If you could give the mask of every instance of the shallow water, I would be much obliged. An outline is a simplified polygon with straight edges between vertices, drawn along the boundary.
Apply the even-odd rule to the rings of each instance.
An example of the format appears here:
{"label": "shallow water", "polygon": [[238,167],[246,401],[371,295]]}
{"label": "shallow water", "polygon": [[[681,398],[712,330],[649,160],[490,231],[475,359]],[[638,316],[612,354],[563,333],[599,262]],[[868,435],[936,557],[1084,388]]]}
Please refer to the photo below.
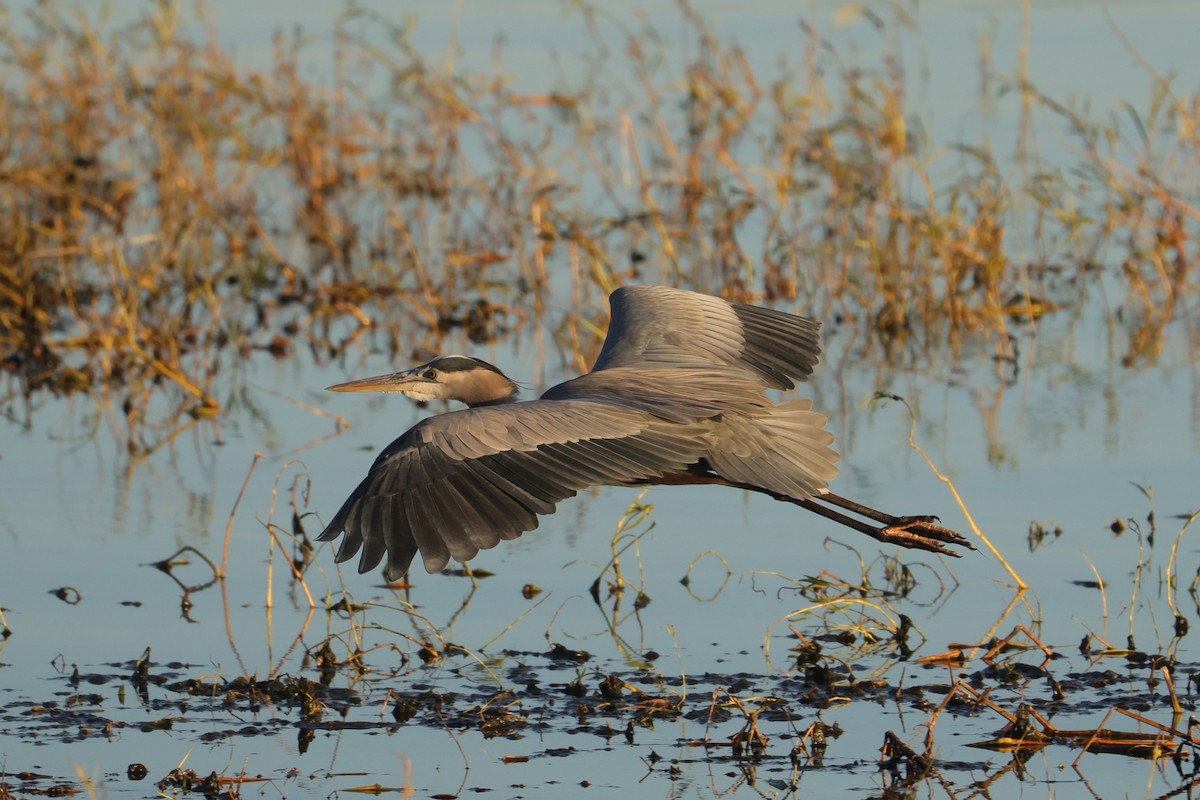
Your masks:
{"label": "shallow water", "polygon": [[[1029,626],[1063,658],[1046,667],[1056,680],[1113,669],[1109,682],[1080,680],[1075,699],[1054,720],[1060,728],[1096,727],[1112,704],[1137,708],[1164,725],[1171,715],[1163,685],[1148,688],[1149,667],[1117,658],[1091,661],[1076,650],[1087,633],[1152,654],[1168,648],[1173,631],[1166,576],[1180,575],[1179,611],[1194,623],[1200,610],[1186,589],[1200,562],[1186,535],[1171,565],[1169,549],[1199,502],[1200,405],[1195,304],[1176,316],[1154,361],[1121,367],[1124,331],[1099,300],[1040,319],[1036,331],[1018,327],[1018,370],[996,366],[988,352],[914,374],[864,356],[863,336],[845,326],[827,325],[826,360],[806,390],[830,417],[845,461],[835,491],[896,513],[937,513],[952,529],[969,529],[950,492],[908,443],[909,417],[902,404],[873,400],[879,390],[904,396],[917,413],[916,441],[955,485],[975,521],[1033,590],[1014,605],[1008,575],[985,550],[954,561],[903,553],[919,584],[910,596],[873,609],[855,600],[843,616],[793,615],[814,604],[796,593],[795,582],[817,574],[859,585],[867,562],[876,587],[885,579],[875,543],[789,506],[724,490],[661,487],[646,494],[655,527],[621,558],[626,578],[643,585],[652,602],[635,615],[632,592],[599,608],[589,596],[617,522],[637,493],[607,488],[566,503],[536,531],[472,562],[494,573],[475,588],[462,576],[414,574],[412,591],[401,595],[348,568],[338,575],[329,548],[320,548],[306,578],[317,605],[312,614],[277,553],[269,567],[268,523],[292,529],[292,481],[312,482],[302,525],[313,535],[357,482],[378,449],[427,412],[399,398],[328,395],[320,387],[393,368],[364,344],[360,362],[345,367],[252,354],[229,385],[253,406],[196,424],[151,457],[130,463],[111,433],[112,417],[85,400],[36,399],[33,409],[10,403],[0,440],[0,604],[13,635],[0,646],[0,764],[14,793],[89,780],[103,793],[145,797],[180,762],[200,774],[264,776],[275,788],[246,784],[240,791],[319,794],[377,784],[430,794],[565,797],[616,789],[705,797],[738,792],[880,792],[891,780],[876,761],[887,730],[921,751],[930,709],[900,691],[986,670],[979,658],[959,670],[899,660],[895,646],[824,644],[863,680],[879,677],[887,687],[868,699],[807,701],[789,624],[811,638],[833,624],[873,629],[869,617],[909,616],[918,630],[907,637],[918,658]],[[1113,755],[1084,755],[1078,774],[1069,767],[1079,750],[1055,744],[1026,764],[1024,777],[1009,771],[1009,756],[964,747],[992,736],[1004,720],[955,708],[936,723],[937,758],[949,788],[995,777],[997,790],[1075,797],[1094,789],[1157,796],[1189,783],[1170,766]],[[1085,4],[1037,11],[1031,41],[1035,78],[1049,94],[1079,92],[1108,105],[1144,86],[1097,9]],[[975,11],[930,7],[918,15],[928,48],[933,120],[956,131],[1013,125],[1004,119],[979,122],[969,80],[952,90],[946,65],[975,59],[978,31],[997,27],[996,58],[1012,56],[1016,15],[1002,6]],[[171,683],[191,678],[225,688],[235,677],[316,676],[303,654],[330,635],[339,659],[361,646],[371,673],[332,682],[354,695],[330,694],[318,725],[287,703],[197,699]],[[1196,68],[1176,15],[1194,11],[1164,2],[1144,14],[1118,7],[1113,18],[1130,39],[1159,43],[1148,54],[1162,70]],[[685,698],[683,715],[636,720],[627,705],[580,715],[562,688],[579,675],[594,705],[601,677],[612,673],[658,697]],[[191,594],[186,610],[172,580],[151,566],[186,544],[219,561],[226,527],[256,453],[260,453],[233,518],[226,583]],[[552,335],[535,326],[485,354],[535,391],[572,374],[559,366]],[[752,708],[780,696],[787,712],[762,713],[769,748],[758,761],[730,758],[727,741],[743,725],[740,711],[708,724],[710,701],[722,686]],[[758,17],[716,22],[770,63],[792,6],[771,5]],[[216,29],[253,59],[279,16],[256,21],[214,2]],[[519,82],[537,79],[546,44],[513,12],[510,67]],[[463,719],[500,689],[514,693],[493,700],[526,718],[513,737],[487,738]],[[409,723],[395,723],[388,691],[455,693],[463,697],[441,717],[425,705]],[[820,764],[788,758],[796,734],[817,719],[843,728]],[[1047,680],[1008,683],[984,676],[1002,706],[1047,698]],[[469,58],[490,41],[498,26],[467,9],[457,30]],[[445,42],[448,20],[419,7],[433,57]],[[380,601],[352,618],[325,610],[344,588],[356,602]],[[1176,645],[1178,692],[1198,661],[1186,636]],[[1033,520],[1063,533],[1031,553],[1026,538]],[[148,647],[153,678],[139,698],[133,665]],[[193,556],[175,572],[185,584],[204,582],[207,569]],[[553,643],[590,654],[580,665],[549,656]],[[1108,530],[1116,519],[1135,520],[1144,536]],[[417,651],[427,639],[444,655],[423,665]],[[74,588],[83,598],[71,605],[50,593]],[[147,765],[147,780],[126,777],[131,763]],[[1137,729],[1130,720],[1109,719],[1107,727]],[[530,582],[543,592],[530,600],[520,592]],[[1078,585],[1100,576],[1106,592]],[[49,776],[16,782],[19,771]]]}

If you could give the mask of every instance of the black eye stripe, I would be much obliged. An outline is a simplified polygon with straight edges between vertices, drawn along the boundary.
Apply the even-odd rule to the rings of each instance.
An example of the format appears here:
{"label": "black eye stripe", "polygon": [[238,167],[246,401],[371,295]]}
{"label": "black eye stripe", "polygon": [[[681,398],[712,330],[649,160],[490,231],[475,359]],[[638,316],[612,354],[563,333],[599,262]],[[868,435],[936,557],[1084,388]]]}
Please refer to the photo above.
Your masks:
{"label": "black eye stripe", "polygon": [[487,362],[475,358],[464,356],[444,356],[432,362],[443,372],[455,372],[483,369],[503,375],[499,369]]}

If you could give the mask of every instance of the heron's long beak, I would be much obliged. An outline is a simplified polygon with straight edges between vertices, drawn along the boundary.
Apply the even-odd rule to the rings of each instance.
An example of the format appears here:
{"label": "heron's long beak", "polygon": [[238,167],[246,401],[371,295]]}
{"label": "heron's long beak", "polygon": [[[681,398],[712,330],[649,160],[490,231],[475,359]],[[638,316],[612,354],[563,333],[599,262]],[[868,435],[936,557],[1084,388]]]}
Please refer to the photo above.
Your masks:
{"label": "heron's long beak", "polygon": [[356,380],[327,387],[328,391],[347,392],[394,392],[407,393],[422,384],[430,384],[435,382],[420,377],[416,369],[402,372]]}

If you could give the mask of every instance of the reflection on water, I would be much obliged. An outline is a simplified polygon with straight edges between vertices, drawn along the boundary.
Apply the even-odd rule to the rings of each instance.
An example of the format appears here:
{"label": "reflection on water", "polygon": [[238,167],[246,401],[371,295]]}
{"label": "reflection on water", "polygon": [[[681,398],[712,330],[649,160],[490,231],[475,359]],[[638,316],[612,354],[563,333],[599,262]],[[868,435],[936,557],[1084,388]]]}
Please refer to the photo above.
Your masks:
{"label": "reflection on water", "polygon": [[[935,692],[897,702],[906,688],[973,679],[1004,709],[1055,702],[1051,682],[1094,685],[1096,708],[1135,703],[1160,724],[1171,720],[1166,692],[1141,662],[1098,657],[1105,647],[1177,657],[1176,692],[1194,658],[1174,619],[1200,617],[1186,586],[1197,567],[1184,519],[1197,507],[1200,406],[1195,305],[1191,154],[1168,124],[1134,102],[1156,155],[1127,187],[1117,180],[1144,152],[1125,121],[1116,155],[1102,147],[1110,119],[1076,136],[1067,111],[1033,103],[1040,158],[1012,163],[1007,151],[924,168],[963,130],[1015,135],[1019,106],[998,102],[990,119],[978,114],[978,31],[991,29],[997,80],[1013,79],[1016,19],[1003,10],[920,14],[929,76],[922,85],[907,31],[893,19],[838,27],[819,14],[804,35],[790,5],[770,31],[747,15],[735,23],[740,54],[673,20],[656,63],[650,37],[616,37],[597,75],[636,72],[622,48],[642,41],[646,81],[677,105],[654,113],[638,80],[591,84],[589,105],[534,97],[578,83],[547,80],[546,43],[515,42],[526,105],[488,106],[509,91],[460,87],[431,68],[422,85],[472,101],[486,126],[439,113],[434,134],[415,123],[438,110],[432,89],[412,117],[381,100],[364,146],[397,145],[387,162],[344,146],[331,174],[314,150],[282,152],[277,128],[243,138],[256,157],[292,160],[292,177],[212,174],[212,186],[140,184],[137,197],[163,197],[128,225],[138,241],[125,248],[112,203],[132,161],[75,165],[81,194],[60,196],[5,178],[34,207],[80,225],[80,241],[65,244],[41,229],[29,275],[76,276],[98,294],[168,244],[190,259],[148,277],[194,270],[183,291],[74,298],[75,317],[40,318],[70,283],[30,283],[32,295],[8,296],[18,271],[4,266],[5,303],[64,353],[64,363],[98,381],[85,394],[70,372],[7,364],[0,475],[0,605],[13,636],[2,642],[6,771],[41,770],[73,781],[72,763],[101,769],[108,789],[138,791],[109,765],[145,761],[156,781],[188,754],[196,771],[334,774],[302,784],[318,791],[375,783],[440,791],[520,785],[562,796],[581,781],[626,789],[642,777],[670,792],[782,791],[796,778],[787,752],[816,719],[844,731],[801,771],[803,788],[832,791],[895,779],[873,762],[889,731],[919,754]],[[537,531],[477,559],[493,577],[416,576],[404,592],[335,569],[329,549],[316,550],[300,585],[286,562],[307,557],[292,537],[317,532],[383,445],[428,412],[400,399],[327,396],[320,387],[422,361],[432,352],[476,352],[528,385],[527,397],[588,366],[606,325],[605,287],[618,277],[755,295],[826,320],[825,359],[806,391],[829,417],[844,460],[836,491],[900,513],[939,511],[950,528],[968,528],[952,497],[908,444],[909,412],[876,393],[900,394],[917,414],[916,441],[954,482],[972,516],[1033,591],[1015,601],[999,565],[983,553],[951,563],[904,554],[897,560],[786,505],[721,489],[652,489],[652,527],[622,541],[623,594],[603,567],[633,492],[603,489],[567,503]],[[666,703],[685,696],[689,716],[631,720],[627,707],[575,731],[551,716],[546,729],[514,740],[441,724],[425,704],[414,706],[419,725],[388,728],[396,695],[464,693],[473,705],[538,718],[492,693],[537,684],[558,698],[576,679],[591,699],[612,674]],[[311,719],[280,700],[274,712],[234,705],[243,721],[154,683],[129,683],[147,646],[153,674],[223,685],[240,676],[318,676],[326,643],[337,664],[335,689],[355,689],[358,705],[321,697],[353,726],[317,728],[303,755],[292,722]],[[1132,98],[1129,75],[1046,68],[1074,60],[1104,22],[1037,12],[1030,69],[1045,94]],[[936,746],[950,780],[1066,780],[1049,764],[1076,758],[1064,745],[1043,763],[989,760],[961,744],[993,735],[1001,722],[957,706],[937,722]],[[1066,660],[1011,656],[1028,675],[998,675],[967,647],[969,661],[922,666],[909,661],[1007,634],[1023,624]],[[1173,790],[1187,781],[1143,761],[1087,755],[1079,782]],[[219,564],[229,530],[227,581],[186,595],[150,565],[190,546]],[[770,761],[752,763],[687,744],[746,732],[759,706]],[[74,668],[94,678],[88,720],[52,730],[35,708],[76,695]],[[492,30],[462,16],[463,74],[487,75]],[[772,94],[777,57],[829,89],[816,111],[795,86]],[[823,674],[835,690],[885,680],[874,702],[805,695]],[[931,121],[892,116],[882,100],[906,100],[924,85]],[[187,587],[212,576],[201,558],[183,552],[171,574]],[[204,206],[231,184],[255,187],[262,205]],[[1098,727],[1102,713],[1070,705],[1058,728]],[[294,77],[307,78],[329,53],[299,49]],[[408,43],[434,65],[446,38],[415,36]],[[1021,172],[1041,172],[1034,201],[1016,196]],[[132,336],[131,313],[165,332],[153,341]],[[953,174],[925,204],[919,176]],[[1096,233],[1107,202],[1123,234]],[[1140,43],[1144,23],[1116,14],[1122,31]],[[1146,50],[1164,72],[1180,50]],[[248,32],[216,6],[217,30]],[[296,174],[329,188],[291,194]],[[1029,545],[1031,523],[1062,533]],[[119,361],[127,383],[98,383]],[[1188,25],[1156,23],[1165,43]],[[986,201],[1021,205],[1015,214],[987,211]],[[1052,79],[1101,82],[1053,91]],[[81,598],[69,605],[50,593],[66,586]],[[139,727],[171,717],[173,734]],[[23,392],[44,373],[61,381]],[[228,735],[255,718],[256,735]],[[779,695],[792,719],[761,698]],[[446,22],[421,17],[418,32]]]}

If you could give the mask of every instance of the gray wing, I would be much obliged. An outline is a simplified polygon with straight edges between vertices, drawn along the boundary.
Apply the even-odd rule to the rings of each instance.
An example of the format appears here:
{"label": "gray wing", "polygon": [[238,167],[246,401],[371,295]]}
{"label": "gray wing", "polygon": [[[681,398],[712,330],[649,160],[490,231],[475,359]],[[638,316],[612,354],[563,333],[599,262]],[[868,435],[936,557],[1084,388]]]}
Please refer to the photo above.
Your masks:
{"label": "gray wing", "polygon": [[417,424],[382,452],[366,476],[317,540],[330,541],[345,533],[335,560],[342,563],[360,551],[359,572],[371,570],[387,555],[387,578],[394,580],[403,575],[419,551],[429,573],[441,572],[452,558],[464,563],[479,552],[538,527],[537,516],[554,513],[556,503],[588,487],[656,477],[692,464],[701,456],[703,426],[666,422],[642,411],[586,400],[538,401],[477,408],[431,417]]}
{"label": "gray wing", "polygon": [[775,310],[725,301],[716,297],[660,286],[636,286],[619,288],[609,297],[612,311],[609,332],[592,372],[618,367],[717,366],[749,373],[766,387],[792,390],[795,380],[806,380],[820,359],[819,322]]}

